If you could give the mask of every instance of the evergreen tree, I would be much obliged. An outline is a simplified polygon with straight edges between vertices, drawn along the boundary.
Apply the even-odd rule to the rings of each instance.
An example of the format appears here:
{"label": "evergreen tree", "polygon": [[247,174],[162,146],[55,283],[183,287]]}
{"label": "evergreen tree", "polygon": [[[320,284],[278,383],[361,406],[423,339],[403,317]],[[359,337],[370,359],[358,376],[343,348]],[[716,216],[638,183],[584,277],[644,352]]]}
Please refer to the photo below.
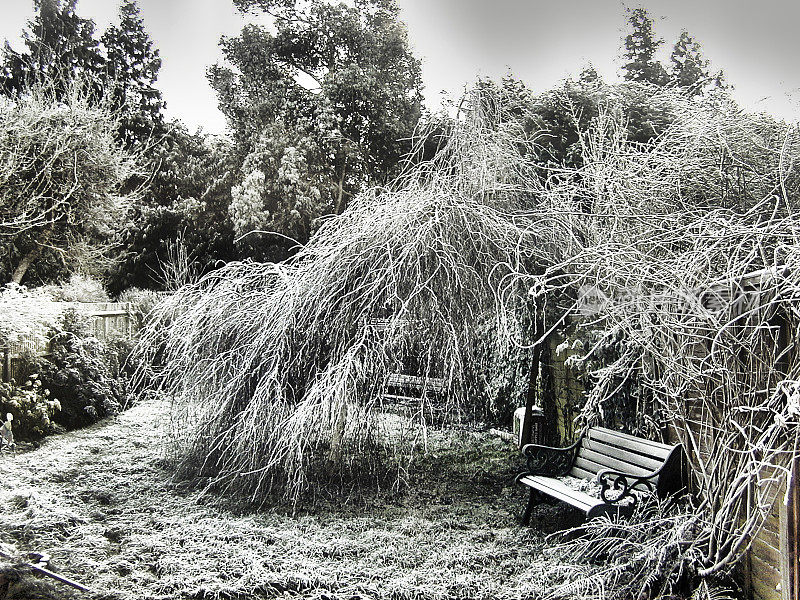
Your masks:
{"label": "evergreen tree", "polygon": [[[421,85],[420,64],[410,51],[405,27],[399,20],[399,10],[394,0],[358,0],[351,6],[316,0],[300,3],[283,0],[235,0],[241,11],[262,10],[273,18],[274,30],[249,24],[236,38],[223,38],[221,45],[229,66],[215,65],[208,70],[211,84],[218,93],[220,107],[231,127],[240,166],[239,183],[233,188],[230,213],[237,237],[243,240],[242,248],[249,256],[274,259],[278,255],[271,247],[285,235],[304,243],[313,232],[318,216],[343,211],[352,197],[366,184],[384,184],[396,174],[401,158],[411,149],[408,141],[421,113]],[[271,231],[282,235],[263,237],[255,231]]]}
{"label": "evergreen tree", "polygon": [[688,93],[695,95],[700,94],[710,86],[723,87],[724,76],[721,71],[714,75],[710,74],[708,61],[703,55],[700,44],[684,30],[673,48],[670,60],[671,64],[670,76],[672,81],[680,87],[686,89]]}
{"label": "evergreen tree", "polygon": [[112,92],[114,108],[120,112],[120,128],[119,137],[128,148],[136,144],[144,145],[155,135],[163,133],[164,123],[162,111],[165,105],[160,92],[155,85],[161,65],[160,57],[145,29],[136,0],[124,0],[120,7],[120,23],[109,27],[101,38],[106,54],[106,77]]}
{"label": "evergreen tree", "polygon": [[232,183],[232,152],[228,141],[197,133],[191,134],[181,122],[168,123],[166,133],[152,152],[152,162],[158,165],[149,190],[132,206],[118,240],[121,252],[108,280],[109,290],[116,293],[130,287],[159,288],[158,276],[160,261],[168,256],[170,244],[174,243],[179,234],[200,275],[204,274],[217,266],[218,262],[226,262],[236,258],[234,247],[234,233],[228,214]]}
{"label": "evergreen tree", "polygon": [[37,82],[44,82],[61,95],[68,86],[67,82],[80,75],[86,81],[99,83],[104,61],[94,35],[95,26],[92,20],[79,17],[75,11],[77,0],[69,0],[62,5],[61,0],[35,0],[34,4],[36,13],[23,32],[23,41],[27,50],[20,52],[13,50],[7,40],[3,49],[4,62],[0,79],[0,92],[9,95],[28,89]]}
{"label": "evergreen tree", "polygon": [[661,63],[655,59],[655,54],[664,41],[656,37],[653,27],[653,22],[646,10],[642,8],[637,8],[629,12],[629,23],[633,31],[625,39],[625,50],[624,57],[628,62],[623,65],[623,78],[630,81],[651,83],[657,85],[665,85],[669,80],[665,69]]}

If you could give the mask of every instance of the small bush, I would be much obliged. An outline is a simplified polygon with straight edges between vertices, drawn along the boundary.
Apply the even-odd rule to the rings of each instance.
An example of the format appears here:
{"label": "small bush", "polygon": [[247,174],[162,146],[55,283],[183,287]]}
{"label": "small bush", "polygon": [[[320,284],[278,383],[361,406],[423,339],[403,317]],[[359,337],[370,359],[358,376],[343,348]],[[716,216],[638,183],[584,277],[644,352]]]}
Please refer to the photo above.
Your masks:
{"label": "small bush", "polygon": [[50,390],[44,389],[40,380],[34,375],[21,386],[10,383],[0,382],[0,414],[3,418],[8,413],[13,414],[13,431],[16,439],[29,441],[40,438],[55,431],[56,427],[52,417],[60,410],[60,402],[51,396]]}
{"label": "small bush", "polygon": [[120,376],[120,359],[115,355],[113,362],[109,360],[109,348],[91,335],[88,325],[75,311],[66,311],[61,326],[51,339],[51,352],[49,360],[39,359],[38,366],[43,386],[55,397],[60,399],[61,410],[53,416],[56,422],[69,430],[88,425],[104,417],[118,413],[124,403],[127,387],[125,379]]}
{"label": "small bush", "polygon": [[15,344],[22,340],[30,340],[35,339],[44,345],[48,330],[58,323],[60,309],[41,288],[29,290],[24,286],[11,283],[0,289],[0,345]]}
{"label": "small bush", "polygon": [[152,290],[143,289],[134,287],[126,290],[119,295],[116,302],[126,302],[131,304],[131,312],[137,322],[137,328],[141,328],[145,322],[147,316],[160,301],[160,297],[158,293]]}
{"label": "small bush", "polygon": [[122,378],[126,380],[131,379],[137,370],[138,364],[138,360],[134,354],[134,350],[137,342],[133,339],[125,337],[113,337],[105,341],[104,348],[104,360],[113,378]]}
{"label": "small bush", "polygon": [[69,281],[56,285],[48,285],[40,289],[51,297],[53,301],[64,302],[109,302],[110,299],[101,282],[84,275],[75,273],[71,275]]}

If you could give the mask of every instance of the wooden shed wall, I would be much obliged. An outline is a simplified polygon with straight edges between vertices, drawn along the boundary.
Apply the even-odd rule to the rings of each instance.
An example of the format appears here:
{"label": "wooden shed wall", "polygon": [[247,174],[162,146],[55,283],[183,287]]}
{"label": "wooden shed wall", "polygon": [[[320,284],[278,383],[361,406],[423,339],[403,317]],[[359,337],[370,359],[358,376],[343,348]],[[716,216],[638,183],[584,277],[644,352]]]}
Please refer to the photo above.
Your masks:
{"label": "wooden shed wall", "polygon": [[756,534],[746,555],[743,566],[743,582],[745,589],[754,600],[798,600],[797,561],[797,513],[797,462],[795,461],[790,480],[788,495],[785,482],[775,489],[769,513],[761,530]]}
{"label": "wooden shed wall", "polygon": [[786,530],[785,515],[783,508],[784,490],[776,495],[769,514],[763,528],[757,533],[745,558],[745,586],[755,600],[780,600],[784,598],[782,581],[784,573],[783,556],[781,539],[782,533]]}

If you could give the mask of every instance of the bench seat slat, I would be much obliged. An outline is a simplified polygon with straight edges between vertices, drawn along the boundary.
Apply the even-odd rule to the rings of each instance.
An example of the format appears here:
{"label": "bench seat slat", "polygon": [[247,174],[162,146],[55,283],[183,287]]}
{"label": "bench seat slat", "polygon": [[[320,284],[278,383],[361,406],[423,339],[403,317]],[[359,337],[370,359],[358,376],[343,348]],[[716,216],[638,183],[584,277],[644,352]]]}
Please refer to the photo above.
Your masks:
{"label": "bench seat slat", "polygon": [[400,394],[387,394],[389,393],[381,395],[383,399],[390,400],[396,402],[406,402],[410,404],[418,404],[421,399],[420,397],[399,395]]}
{"label": "bench seat slat", "polygon": [[636,436],[623,432],[606,428],[601,426],[595,426],[590,428],[590,432],[611,434],[627,441],[633,441],[640,442],[664,450],[668,451],[672,449],[672,445],[641,437]]}
{"label": "bench seat slat", "polygon": [[584,461],[588,464],[581,466],[596,473],[601,470],[606,469],[610,469],[639,476],[645,476],[650,474],[653,470],[617,459],[611,456],[600,454],[591,450],[582,449],[575,461],[577,465],[579,460]]}
{"label": "bench seat slat", "polygon": [[[573,470],[577,468],[582,470],[582,471],[590,474],[588,478],[594,479],[598,471],[608,467],[602,466],[587,460],[578,455],[573,463]],[[572,475],[577,477],[579,475]]]}
{"label": "bench seat slat", "polygon": [[595,440],[584,438],[581,442],[581,453],[589,450],[604,455],[653,471],[661,467],[665,460],[632,452]]}
{"label": "bench seat slat", "polygon": [[594,439],[632,451],[664,460],[668,457],[672,448],[667,445],[638,438],[603,428],[596,427],[591,429],[587,433],[588,439]]}
{"label": "bench seat slat", "polygon": [[569,474],[569,475],[583,479],[594,479],[597,474],[590,471],[588,471],[574,465]]}
{"label": "bench seat slat", "polygon": [[[620,470],[613,467],[595,463],[589,460],[584,457],[578,456],[575,461],[571,472],[569,473],[577,477],[587,478],[586,476],[573,474],[576,468],[577,468],[584,472],[589,474],[588,477],[594,479],[599,471],[607,469],[611,469],[615,471]],[[623,472],[636,476],[649,474],[649,472],[645,470],[634,468],[630,469],[627,469]],[[658,480],[654,477],[653,481],[654,483]]]}
{"label": "bench seat slat", "polygon": [[587,514],[593,507],[604,504],[603,501],[581,491],[573,489],[559,480],[542,476],[526,476],[519,481],[524,484],[543,492],[548,495],[578,508]]}

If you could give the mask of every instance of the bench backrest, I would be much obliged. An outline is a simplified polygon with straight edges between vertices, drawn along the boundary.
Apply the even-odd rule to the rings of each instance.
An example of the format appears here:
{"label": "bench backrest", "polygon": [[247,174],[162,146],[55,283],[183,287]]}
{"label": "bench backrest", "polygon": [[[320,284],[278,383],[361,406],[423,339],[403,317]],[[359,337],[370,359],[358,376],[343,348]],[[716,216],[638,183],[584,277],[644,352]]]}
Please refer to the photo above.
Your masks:
{"label": "bench backrest", "polygon": [[672,446],[633,436],[601,427],[592,427],[585,433],[580,442],[570,475],[582,478],[594,478],[598,472],[607,469],[629,473],[633,475],[647,475],[663,467],[661,474],[652,481],[660,495],[676,492],[682,487],[682,455],[681,446]]}
{"label": "bench backrest", "polygon": [[446,391],[446,384],[445,380],[438,378],[416,376],[396,373],[387,374],[386,381],[386,386],[397,387],[420,390],[427,390],[440,393]]}

